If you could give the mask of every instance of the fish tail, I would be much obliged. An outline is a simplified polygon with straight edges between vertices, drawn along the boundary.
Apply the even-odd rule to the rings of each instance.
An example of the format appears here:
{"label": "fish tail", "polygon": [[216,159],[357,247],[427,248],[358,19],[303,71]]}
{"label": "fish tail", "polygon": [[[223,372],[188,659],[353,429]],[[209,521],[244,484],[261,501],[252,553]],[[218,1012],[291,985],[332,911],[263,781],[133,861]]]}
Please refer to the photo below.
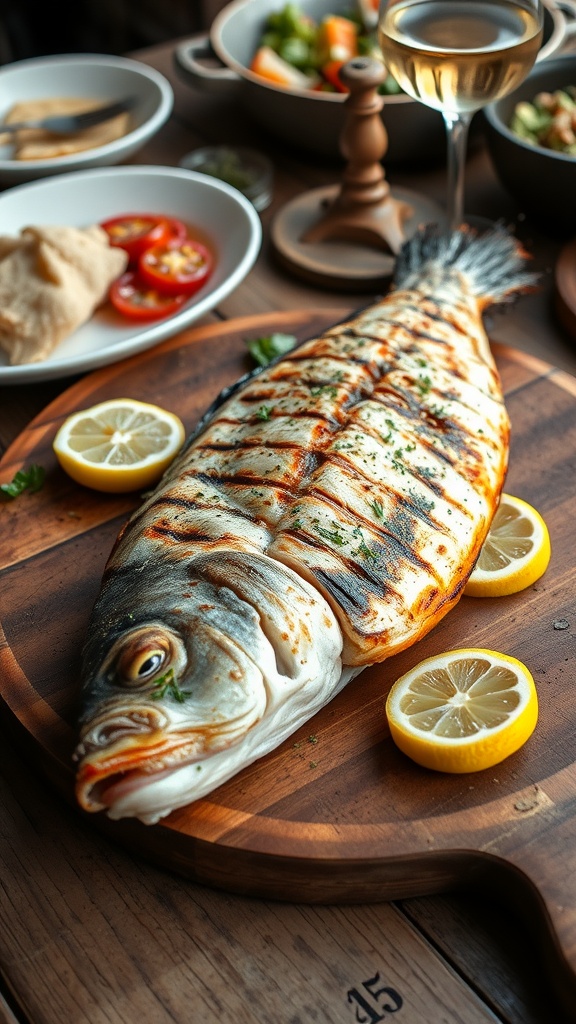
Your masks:
{"label": "fish tail", "polygon": [[508,300],[514,295],[534,290],[538,282],[538,275],[525,270],[526,260],[530,258],[518,240],[502,227],[497,227],[482,234],[477,234],[473,229],[464,227],[452,232],[443,231],[436,225],[428,225],[411,237],[403,246],[397,258],[394,277],[394,287],[406,289],[417,287],[421,288],[424,280],[429,277],[437,278],[440,270],[447,279],[455,275],[464,275],[470,293],[477,297],[483,307]]}

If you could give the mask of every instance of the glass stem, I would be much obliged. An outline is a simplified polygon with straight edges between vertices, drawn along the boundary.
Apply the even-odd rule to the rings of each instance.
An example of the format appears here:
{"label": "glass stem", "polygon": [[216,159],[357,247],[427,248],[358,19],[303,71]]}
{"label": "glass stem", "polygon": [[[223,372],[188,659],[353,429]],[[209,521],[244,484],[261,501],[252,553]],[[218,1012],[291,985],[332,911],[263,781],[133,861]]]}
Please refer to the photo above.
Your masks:
{"label": "glass stem", "polygon": [[444,112],[443,116],[446,125],[448,146],[448,185],[447,208],[448,225],[451,230],[455,230],[462,224],[464,217],[464,181],[468,134],[469,127],[473,114],[456,114]]}

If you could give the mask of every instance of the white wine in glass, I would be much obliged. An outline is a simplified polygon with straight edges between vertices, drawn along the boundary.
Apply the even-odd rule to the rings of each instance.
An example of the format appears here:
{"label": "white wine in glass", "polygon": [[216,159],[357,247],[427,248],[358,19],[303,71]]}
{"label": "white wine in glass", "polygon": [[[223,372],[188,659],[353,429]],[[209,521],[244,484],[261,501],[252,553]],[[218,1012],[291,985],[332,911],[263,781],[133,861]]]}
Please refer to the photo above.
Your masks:
{"label": "white wine in glass", "polygon": [[463,221],[464,170],[469,125],[474,113],[492,101],[514,90],[527,75],[535,61],[542,41],[543,11],[541,0],[382,0],[379,18],[379,42],[387,67],[407,94],[442,113],[446,125],[448,138],[448,192],[447,215],[450,228],[458,227]]}

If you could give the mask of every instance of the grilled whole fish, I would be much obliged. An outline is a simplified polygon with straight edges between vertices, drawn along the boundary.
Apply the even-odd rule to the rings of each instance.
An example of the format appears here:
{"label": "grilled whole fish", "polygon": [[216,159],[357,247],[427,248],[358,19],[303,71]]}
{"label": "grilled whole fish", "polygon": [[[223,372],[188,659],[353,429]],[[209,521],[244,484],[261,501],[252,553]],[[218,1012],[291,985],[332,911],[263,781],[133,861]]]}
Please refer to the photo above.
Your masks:
{"label": "grilled whole fish", "polygon": [[457,602],[485,538],[502,489],[507,465],[509,425],[499,381],[481,319],[484,308],[532,285],[518,242],[501,231],[477,237],[464,231],[445,236],[428,229],[405,245],[398,259],[394,289],[382,301],[294,350],[220,396],[155,490],[126,523],[109,558],[83,654],[81,732],[77,752],[77,799],[87,811],[105,810],[112,819],[131,815],[149,823],[204,795],[282,741],[324,705],[365,666],[380,661],[421,639]]}

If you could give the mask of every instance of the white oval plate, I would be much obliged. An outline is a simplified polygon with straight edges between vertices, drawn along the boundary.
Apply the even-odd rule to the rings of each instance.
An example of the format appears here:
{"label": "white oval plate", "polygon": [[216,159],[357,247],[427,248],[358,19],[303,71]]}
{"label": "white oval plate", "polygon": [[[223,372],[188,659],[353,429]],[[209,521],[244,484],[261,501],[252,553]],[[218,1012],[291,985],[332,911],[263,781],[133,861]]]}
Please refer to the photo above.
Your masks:
{"label": "white oval plate", "polygon": [[75,375],[134,355],[179,332],[214,308],[240,284],[252,267],[260,249],[262,234],[260,219],[253,206],[240,192],[217,179],[179,168],[142,165],[81,171],[63,175],[12,188],[0,195],[0,231],[6,235],[17,235],[26,225],[61,225],[84,227],[124,213],[152,212],[180,218],[206,235],[216,254],[215,269],[209,281],[172,317],[146,324],[121,317],[107,303],[96,311],[92,318],[61,343],[45,361],[9,367],[4,353],[0,352],[0,385],[18,384]]}

